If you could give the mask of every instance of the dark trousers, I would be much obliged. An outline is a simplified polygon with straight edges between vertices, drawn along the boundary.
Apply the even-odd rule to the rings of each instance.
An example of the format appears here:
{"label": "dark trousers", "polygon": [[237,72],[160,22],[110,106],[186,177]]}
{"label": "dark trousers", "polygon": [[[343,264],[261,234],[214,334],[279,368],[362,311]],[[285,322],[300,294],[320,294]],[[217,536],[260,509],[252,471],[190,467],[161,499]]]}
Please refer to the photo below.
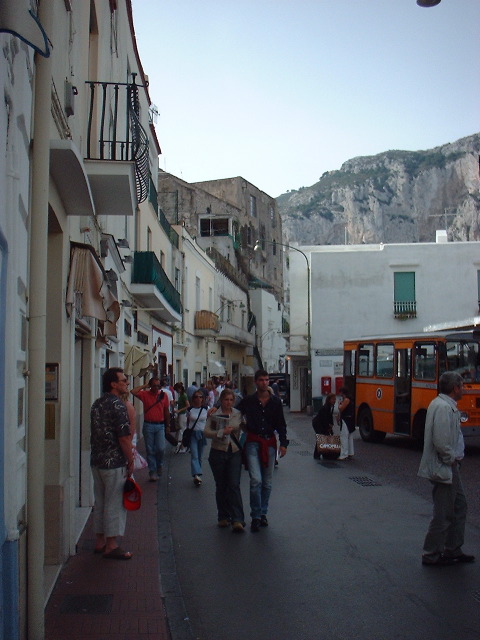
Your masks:
{"label": "dark trousers", "polygon": [[458,467],[455,463],[452,469],[453,475],[452,484],[434,483],[432,492],[434,505],[433,516],[425,540],[422,555],[436,561],[442,553],[451,556],[461,555],[464,541],[464,534],[467,510],[467,505]]}
{"label": "dark trousers", "polygon": [[240,482],[242,466],[242,459],[240,451],[235,452],[218,450],[211,448],[209,456],[209,461],[216,485],[216,500],[218,515],[218,520],[229,520],[244,523],[244,516],[243,505],[240,487]]}

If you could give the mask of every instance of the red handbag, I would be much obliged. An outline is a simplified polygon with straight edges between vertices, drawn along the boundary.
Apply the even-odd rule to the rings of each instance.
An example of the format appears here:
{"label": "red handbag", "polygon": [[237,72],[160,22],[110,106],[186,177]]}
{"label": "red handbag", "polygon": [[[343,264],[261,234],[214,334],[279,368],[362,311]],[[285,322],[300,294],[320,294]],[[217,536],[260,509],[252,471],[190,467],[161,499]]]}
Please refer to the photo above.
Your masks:
{"label": "red handbag", "polygon": [[141,507],[141,503],[142,491],[140,487],[136,481],[132,477],[128,477],[125,482],[123,492],[123,504],[125,509],[131,511],[137,510]]}

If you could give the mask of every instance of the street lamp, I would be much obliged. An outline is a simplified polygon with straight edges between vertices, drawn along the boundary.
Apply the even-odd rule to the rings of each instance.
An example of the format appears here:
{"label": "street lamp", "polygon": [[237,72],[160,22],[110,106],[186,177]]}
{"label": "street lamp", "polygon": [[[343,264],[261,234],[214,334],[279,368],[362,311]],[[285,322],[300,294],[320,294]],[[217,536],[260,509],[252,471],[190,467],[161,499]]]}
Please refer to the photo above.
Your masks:
{"label": "street lamp", "polygon": [[312,370],[311,347],[311,294],[310,290],[311,280],[311,270],[309,261],[307,255],[301,250],[296,247],[286,244],[266,240],[262,239],[263,240],[255,242],[254,251],[257,251],[262,248],[262,243],[274,244],[277,246],[281,246],[298,252],[305,258],[307,266],[307,399],[307,407],[312,406]]}

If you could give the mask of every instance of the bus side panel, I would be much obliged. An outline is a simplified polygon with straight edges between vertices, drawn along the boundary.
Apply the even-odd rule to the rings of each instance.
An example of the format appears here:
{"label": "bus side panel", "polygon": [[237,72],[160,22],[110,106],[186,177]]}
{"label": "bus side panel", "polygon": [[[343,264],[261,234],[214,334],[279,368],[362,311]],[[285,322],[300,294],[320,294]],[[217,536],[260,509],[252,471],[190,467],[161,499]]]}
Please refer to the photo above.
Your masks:
{"label": "bus side panel", "polygon": [[393,380],[363,379],[357,377],[357,413],[359,408],[359,404],[358,399],[362,399],[361,404],[368,406],[372,414],[373,422],[373,426],[375,430],[387,433],[394,433],[394,428],[393,411],[394,393]]}

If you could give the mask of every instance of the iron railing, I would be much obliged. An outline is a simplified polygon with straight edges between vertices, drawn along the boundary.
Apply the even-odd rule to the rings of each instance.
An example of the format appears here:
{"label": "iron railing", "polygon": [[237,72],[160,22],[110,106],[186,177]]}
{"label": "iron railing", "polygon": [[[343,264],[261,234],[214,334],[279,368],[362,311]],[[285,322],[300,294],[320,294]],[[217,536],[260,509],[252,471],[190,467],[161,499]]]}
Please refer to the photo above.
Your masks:
{"label": "iron railing", "polygon": [[182,313],[182,308],[180,295],[167,276],[154,252],[147,251],[145,252],[134,252],[134,258],[132,278],[132,283],[143,284],[153,284],[174,310],[178,313]]}
{"label": "iron railing", "polygon": [[136,74],[132,74],[133,78],[133,83],[119,83],[92,81],[86,81],[90,88],[90,99],[87,129],[87,159],[92,160],[123,161],[133,161],[135,165],[136,195],[138,203],[142,202],[148,197],[149,187],[149,142],[148,137],[139,120],[139,98],[138,91],[141,86],[135,83]]}
{"label": "iron railing", "polygon": [[398,319],[408,319],[417,317],[416,305],[416,301],[394,301],[394,317]]}

